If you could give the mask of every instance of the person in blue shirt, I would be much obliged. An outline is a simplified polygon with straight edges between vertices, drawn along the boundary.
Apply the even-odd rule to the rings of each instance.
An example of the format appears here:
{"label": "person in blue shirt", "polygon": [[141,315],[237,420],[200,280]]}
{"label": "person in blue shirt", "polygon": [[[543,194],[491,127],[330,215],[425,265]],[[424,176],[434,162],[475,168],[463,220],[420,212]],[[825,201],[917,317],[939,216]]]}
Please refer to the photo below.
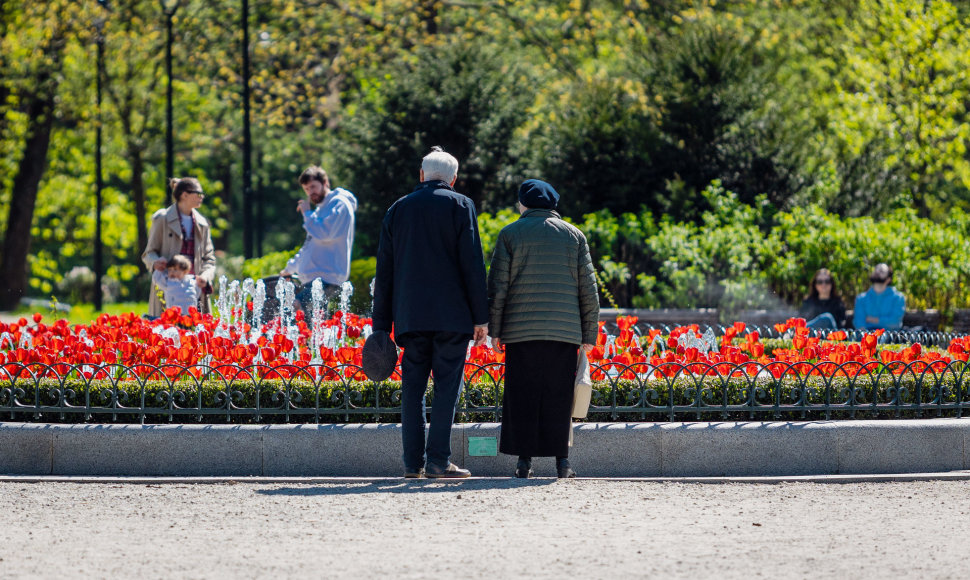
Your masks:
{"label": "person in blue shirt", "polygon": [[891,286],[892,282],[892,268],[884,263],[880,263],[873,270],[870,276],[871,285],[870,289],[856,297],[853,320],[856,329],[898,329],[902,327],[902,321],[905,309],[905,296],[900,292]]}
{"label": "person in blue shirt", "polygon": [[327,300],[340,293],[342,284],[349,279],[355,223],[355,214],[358,204],[356,197],[350,192],[340,187],[331,189],[328,175],[320,166],[310,166],[299,176],[299,183],[308,197],[299,200],[297,207],[306,235],[306,241],[297,254],[290,259],[279,275],[286,276],[296,275],[302,284],[297,292],[296,298],[307,315],[311,315],[312,282],[319,278],[323,284],[325,296]]}

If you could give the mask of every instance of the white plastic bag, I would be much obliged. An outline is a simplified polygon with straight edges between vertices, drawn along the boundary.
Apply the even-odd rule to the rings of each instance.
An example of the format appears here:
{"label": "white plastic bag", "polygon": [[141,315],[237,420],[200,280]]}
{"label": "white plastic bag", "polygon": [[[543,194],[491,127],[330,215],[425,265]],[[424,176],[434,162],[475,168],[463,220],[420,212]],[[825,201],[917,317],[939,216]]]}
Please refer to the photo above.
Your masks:
{"label": "white plastic bag", "polygon": [[588,414],[589,406],[591,401],[592,383],[590,376],[589,363],[585,352],[581,349],[579,353],[574,391],[574,397],[571,417],[579,419],[585,418]]}

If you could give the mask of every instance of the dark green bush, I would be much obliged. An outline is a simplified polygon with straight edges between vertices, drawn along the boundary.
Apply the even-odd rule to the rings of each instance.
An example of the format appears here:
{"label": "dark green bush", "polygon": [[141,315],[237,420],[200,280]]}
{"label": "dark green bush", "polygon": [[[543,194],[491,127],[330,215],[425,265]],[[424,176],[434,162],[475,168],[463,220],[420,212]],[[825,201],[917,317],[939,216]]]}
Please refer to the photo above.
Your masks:
{"label": "dark green bush", "polygon": [[[17,383],[22,392],[0,383],[0,419],[14,421],[64,423],[101,422],[136,423],[181,423],[232,424],[400,422],[400,383],[291,380],[229,381],[204,380],[120,382],[42,379],[36,384]],[[966,415],[970,408],[970,382],[966,365],[955,365],[943,373],[876,373],[871,376],[799,377],[774,378],[681,376],[648,381],[615,378],[595,384],[589,421],[670,421],[670,406],[675,407],[674,420],[683,421],[909,417]],[[497,421],[500,417],[503,387],[488,378],[475,378],[468,383],[458,404],[457,422]],[[830,404],[829,410],[802,408]],[[429,391],[429,404],[433,405],[433,393]],[[114,401],[126,409],[114,409]],[[226,400],[231,400],[232,409],[227,409]],[[14,394],[17,404],[11,405]]]}
{"label": "dark green bush", "polygon": [[[762,197],[753,205],[742,204],[737,195],[716,181],[702,193],[710,208],[702,213],[700,223],[657,220],[648,210],[616,216],[605,210],[585,215],[577,226],[586,233],[597,269],[620,307],[657,308],[720,308],[723,322],[730,322],[736,311],[755,308],[797,308],[808,291],[808,282],[817,269],[824,267],[832,271],[848,308],[852,309],[855,295],[868,289],[870,271],[878,262],[887,262],[894,268],[894,285],[907,297],[907,309],[940,309],[946,325],[957,308],[970,308],[970,216],[955,208],[942,223],[918,217],[913,210],[896,210],[879,219],[868,217],[840,217],[809,206],[775,214]],[[484,230],[495,229],[494,218],[486,215]]]}
{"label": "dark green bush", "polygon": [[514,133],[525,118],[533,98],[527,72],[519,64],[506,61],[502,50],[474,43],[457,42],[434,47],[421,47],[412,56],[393,63],[380,75],[365,81],[358,109],[348,115],[340,150],[336,152],[342,172],[349,175],[349,186],[358,196],[360,202],[355,243],[366,254],[376,253],[381,221],[387,209],[395,200],[411,191],[419,181],[420,160],[437,144],[460,160],[456,190],[469,196],[480,210],[492,210],[513,205],[517,184],[506,182],[504,173],[512,164],[510,149]]}

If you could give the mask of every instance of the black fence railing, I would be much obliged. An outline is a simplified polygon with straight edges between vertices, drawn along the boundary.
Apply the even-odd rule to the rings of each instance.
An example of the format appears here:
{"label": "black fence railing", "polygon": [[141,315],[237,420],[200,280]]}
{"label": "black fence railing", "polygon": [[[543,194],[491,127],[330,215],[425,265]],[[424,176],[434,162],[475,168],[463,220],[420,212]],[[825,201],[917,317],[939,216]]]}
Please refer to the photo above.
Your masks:
{"label": "black fence railing", "polygon": [[[183,366],[174,365],[125,367],[121,365],[59,367],[40,365],[8,365],[0,370],[0,421],[165,423],[169,422],[266,423],[398,422],[401,410],[400,383],[392,381],[368,382],[357,365],[325,366]],[[830,363],[665,363],[658,366],[607,364],[590,366],[595,381],[588,421],[788,420],[886,417],[963,416],[970,411],[970,366],[961,361],[928,363],[924,361],[880,363]],[[458,422],[500,421],[504,365],[495,363],[487,365],[466,364],[466,385],[456,410]],[[433,403],[433,388],[427,391],[428,413]]]}

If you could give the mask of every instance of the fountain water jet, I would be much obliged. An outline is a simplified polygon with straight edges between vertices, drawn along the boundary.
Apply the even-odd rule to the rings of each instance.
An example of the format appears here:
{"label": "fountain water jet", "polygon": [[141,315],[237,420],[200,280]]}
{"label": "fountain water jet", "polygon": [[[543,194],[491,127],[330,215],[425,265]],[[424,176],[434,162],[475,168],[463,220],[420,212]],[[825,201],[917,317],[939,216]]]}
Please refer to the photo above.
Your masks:
{"label": "fountain water jet", "polygon": [[266,300],[265,282],[261,279],[255,282],[255,288],[253,294],[253,316],[251,326],[250,343],[255,345],[261,335],[261,329],[263,322],[263,311]]}

